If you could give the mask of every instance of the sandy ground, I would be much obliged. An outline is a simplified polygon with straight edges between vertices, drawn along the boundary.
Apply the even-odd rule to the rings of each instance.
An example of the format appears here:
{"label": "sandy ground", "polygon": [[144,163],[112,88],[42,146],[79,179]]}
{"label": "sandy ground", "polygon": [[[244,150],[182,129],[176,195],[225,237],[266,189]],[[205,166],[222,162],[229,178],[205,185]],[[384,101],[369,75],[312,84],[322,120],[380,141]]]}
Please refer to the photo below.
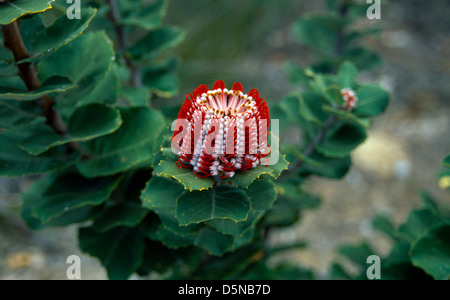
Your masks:
{"label": "sandy ground", "polygon": [[[361,74],[361,80],[379,82],[391,92],[392,100],[387,112],[375,121],[367,140],[352,156],[354,165],[344,180],[338,181],[316,178],[308,182],[304,188],[322,196],[323,204],[318,209],[304,212],[301,223],[290,228],[273,232],[270,237],[272,243],[283,243],[296,240],[306,241],[310,247],[304,250],[287,253],[285,257],[300,265],[313,268],[318,278],[326,278],[331,261],[342,260],[335,253],[336,248],[344,243],[366,240],[373,246],[377,254],[381,256],[389,251],[390,242],[371,228],[370,221],[377,213],[388,214],[397,225],[405,220],[409,210],[420,202],[416,192],[424,187],[444,203],[449,204],[449,196],[438,188],[436,177],[442,159],[450,150],[450,107],[449,103],[450,55],[450,43],[448,14],[449,6],[447,1],[433,1],[433,5],[421,0],[408,1],[396,1],[383,8],[381,22],[385,29],[379,40],[369,40],[367,45],[382,55],[384,59],[383,67],[373,72]],[[0,279],[64,279],[68,265],[66,261],[67,256],[74,254],[80,255],[82,262],[82,279],[105,279],[105,273],[98,261],[80,253],[77,247],[76,227],[46,229],[37,233],[27,229],[19,215],[20,192],[28,186],[31,179],[0,179]],[[180,52],[184,62],[181,71],[183,85],[181,95],[190,90],[193,84],[214,82],[219,68],[226,68],[221,78],[227,82],[240,80],[251,87],[261,86],[266,99],[280,100],[291,87],[281,67],[285,59],[298,60],[298,53],[302,51],[289,32],[289,25],[300,12],[318,9],[315,5],[306,3],[292,5],[293,9],[285,8],[285,17],[268,35],[261,39],[261,48],[251,53],[239,53],[231,57],[211,59],[203,67],[202,71],[193,74],[191,68],[205,62],[201,54],[191,51]],[[182,0],[173,0],[166,24],[187,24],[189,20],[180,17],[179,6]],[[196,47],[189,42],[197,38],[194,33],[185,43],[186,47]],[[179,96],[171,101],[181,101]]]}

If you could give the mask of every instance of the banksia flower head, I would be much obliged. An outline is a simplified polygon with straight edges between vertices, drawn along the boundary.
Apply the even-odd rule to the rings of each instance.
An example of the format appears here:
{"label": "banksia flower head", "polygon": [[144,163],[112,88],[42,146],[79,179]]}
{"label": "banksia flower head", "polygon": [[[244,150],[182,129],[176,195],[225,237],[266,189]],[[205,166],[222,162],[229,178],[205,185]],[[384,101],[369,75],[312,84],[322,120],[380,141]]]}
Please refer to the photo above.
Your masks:
{"label": "banksia flower head", "polygon": [[230,90],[226,89],[224,82],[220,80],[215,83],[211,91],[206,85],[201,85],[191,93],[187,95],[179,113],[174,134],[172,138],[172,148],[179,156],[177,163],[178,168],[192,168],[195,175],[202,177],[217,176],[221,178],[232,177],[238,172],[253,168],[264,163],[263,158],[269,155],[267,143],[268,139],[268,130],[270,122],[269,109],[264,99],[259,97],[258,91],[254,88],[245,95],[241,83],[235,83]]}
{"label": "banksia flower head", "polygon": [[356,94],[353,90],[349,88],[346,88],[341,90],[341,94],[345,102],[344,107],[347,110],[352,110],[356,107],[358,100],[358,98]]}

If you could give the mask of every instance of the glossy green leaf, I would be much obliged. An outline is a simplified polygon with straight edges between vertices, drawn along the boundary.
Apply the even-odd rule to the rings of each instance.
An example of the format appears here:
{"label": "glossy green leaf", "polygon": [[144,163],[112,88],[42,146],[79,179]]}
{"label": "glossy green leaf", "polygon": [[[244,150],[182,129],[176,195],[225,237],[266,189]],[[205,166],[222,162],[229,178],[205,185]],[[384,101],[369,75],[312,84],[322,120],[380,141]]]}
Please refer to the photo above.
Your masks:
{"label": "glossy green leaf", "polygon": [[69,80],[67,78],[58,76],[54,76],[45,81],[42,86],[34,91],[30,92],[26,90],[21,90],[9,87],[0,86],[0,100],[9,100],[28,101],[37,99],[45,95],[52,93],[62,93],[70,89],[74,88],[74,84]]}
{"label": "glossy green leaf", "polygon": [[64,136],[56,134],[50,127],[42,125],[35,126],[32,130],[34,131],[32,136],[24,140],[20,145],[31,154],[40,154],[53,147],[76,141],[87,141],[102,136],[107,135],[115,131],[121,126],[122,122],[119,111],[113,108],[98,104],[87,105],[76,110],[69,120],[68,125],[68,133]]}
{"label": "glossy green leaf", "polygon": [[450,224],[440,224],[442,225],[437,225],[431,228],[414,243],[411,249],[411,260],[414,265],[423,269],[427,273],[437,280],[450,280]]}
{"label": "glossy green leaf", "polygon": [[40,114],[39,114],[34,103],[29,102],[25,103],[6,101],[0,101],[0,132],[2,130],[17,129],[44,123],[46,119]]}
{"label": "glossy green leaf", "polygon": [[4,25],[8,24],[21,17],[25,15],[32,14],[44,11],[51,8],[53,0],[14,0],[16,1],[0,2],[0,25]]}
{"label": "glossy green leaf", "polygon": [[176,207],[176,200],[184,191],[183,186],[171,179],[165,178],[163,177],[153,176],[151,180],[147,184],[145,188],[141,194],[141,198],[143,206],[158,213],[159,212],[175,211]]}
{"label": "glossy green leaf", "polygon": [[282,172],[288,169],[289,162],[286,160],[285,155],[280,154],[277,164],[267,166],[259,165],[255,168],[252,168],[241,172],[237,172],[231,181],[241,187],[248,187],[251,183],[265,174],[269,175],[275,179],[276,179],[280,176]]}
{"label": "glossy green leaf", "polygon": [[370,117],[375,116],[383,112],[386,108],[388,104],[389,100],[389,95],[387,91],[377,85],[366,85],[357,89],[356,93],[358,97],[357,105],[354,111],[357,115],[366,117]]}
{"label": "glossy green leaf", "polygon": [[61,108],[73,107],[79,103],[79,105],[84,105],[91,102],[83,99],[89,98],[89,94],[94,91],[96,94],[109,93],[113,89],[105,84],[101,84],[102,89],[100,92],[97,87],[112,69],[115,59],[115,54],[112,43],[105,33],[101,31],[86,33],[82,35],[57,51],[38,64],[38,72],[40,78],[45,79],[55,75],[68,77],[76,84],[75,88],[59,97],[55,97],[58,107]]}
{"label": "glossy green leaf", "polygon": [[246,220],[241,222],[237,222],[227,219],[216,219],[208,221],[208,224],[212,225],[218,231],[226,234],[235,235],[241,235],[252,226],[256,226],[256,224],[263,216],[267,210],[271,208],[277,198],[277,195],[274,183],[270,181],[261,179],[252,183],[245,192],[252,206],[250,211]]}
{"label": "glossy green leaf", "polygon": [[251,207],[249,199],[243,191],[237,188],[229,186],[217,186],[217,187],[204,191],[194,191],[183,194],[177,201],[176,216],[179,221],[180,225],[186,225],[194,223],[198,223],[218,218],[224,218],[233,220],[237,222],[246,220]]}
{"label": "glossy green leaf", "polygon": [[159,146],[158,137],[165,125],[163,116],[158,112],[146,107],[130,107],[120,109],[123,122],[122,126],[112,134],[105,136],[83,143],[83,148],[91,154],[88,158],[77,163],[77,167],[84,176],[89,177],[105,176],[121,172],[139,164],[147,162],[150,166],[154,153]]}
{"label": "glossy green leaf", "polygon": [[196,190],[203,190],[210,189],[213,185],[215,181],[211,178],[201,178],[195,175],[192,169],[186,168],[179,169],[175,162],[176,161],[169,161],[163,160],[154,165],[154,171],[157,176],[164,177],[172,178],[176,180],[183,185],[185,189],[187,189],[191,191]]}
{"label": "glossy green leaf", "polygon": [[81,35],[87,27],[96,14],[96,9],[88,8],[81,10],[81,19],[68,19],[65,13],[52,23],[50,27],[45,27],[45,25],[38,16],[35,16],[31,19],[22,21],[21,26],[22,34],[31,57],[21,61],[24,62],[36,62],[60,48],[66,45]]}
{"label": "glossy green leaf", "polygon": [[55,174],[43,178],[34,183],[30,189],[23,195],[23,203],[24,207],[32,208],[32,215],[37,218],[44,224],[64,214],[69,211],[78,209],[87,206],[97,206],[106,201],[111,193],[117,186],[119,178],[115,177],[87,179],[76,173],[72,172]]}
{"label": "glossy green leaf", "polygon": [[108,273],[109,278],[113,280],[123,280],[129,278],[137,269],[142,262],[144,251],[144,235],[141,234],[140,228],[129,228],[119,227],[103,233],[100,233],[89,227],[79,229],[79,245],[82,251],[98,258],[99,258]]}
{"label": "glossy green leaf", "polygon": [[181,42],[184,38],[185,34],[183,30],[177,28],[169,27],[163,27],[150,31],[150,32],[127,50],[132,59],[141,61],[153,58],[159,54],[171,48]]}
{"label": "glossy green leaf", "polygon": [[64,169],[73,164],[79,159],[80,155],[77,151],[68,154],[65,147],[60,147],[54,148],[40,155],[31,155],[17,145],[33,133],[25,127],[21,129],[10,130],[0,133],[0,176],[21,176],[43,174],[52,171]]}

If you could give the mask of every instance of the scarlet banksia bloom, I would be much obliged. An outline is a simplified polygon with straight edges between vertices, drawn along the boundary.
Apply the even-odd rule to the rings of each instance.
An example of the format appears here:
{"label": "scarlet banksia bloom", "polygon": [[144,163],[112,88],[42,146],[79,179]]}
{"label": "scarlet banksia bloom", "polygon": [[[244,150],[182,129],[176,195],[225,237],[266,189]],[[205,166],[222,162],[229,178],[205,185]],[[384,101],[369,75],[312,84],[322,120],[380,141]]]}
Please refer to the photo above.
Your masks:
{"label": "scarlet banksia bloom", "polygon": [[245,95],[241,83],[235,83],[229,91],[223,81],[217,81],[211,90],[205,85],[201,85],[191,93],[187,95],[179,113],[174,134],[172,138],[172,148],[180,156],[176,163],[179,168],[189,168],[193,169],[194,174],[200,177],[220,176],[220,178],[233,177],[238,172],[253,168],[264,163],[262,159],[270,154],[267,145],[270,120],[268,105],[264,99],[259,97],[258,91],[254,88]]}

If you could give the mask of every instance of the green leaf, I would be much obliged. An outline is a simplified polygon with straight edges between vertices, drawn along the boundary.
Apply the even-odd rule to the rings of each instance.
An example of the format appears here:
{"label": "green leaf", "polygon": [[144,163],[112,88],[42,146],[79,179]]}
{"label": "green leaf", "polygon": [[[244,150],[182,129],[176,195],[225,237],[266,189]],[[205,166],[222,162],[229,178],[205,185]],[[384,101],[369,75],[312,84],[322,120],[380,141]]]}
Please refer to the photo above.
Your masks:
{"label": "green leaf", "polygon": [[25,90],[21,90],[9,87],[0,86],[0,100],[8,100],[29,101],[37,99],[45,95],[52,93],[62,93],[70,89],[74,88],[74,84],[69,80],[66,77],[55,76],[50,78],[43,83],[41,87],[31,92]]}
{"label": "green leaf", "polygon": [[267,174],[271,176],[276,179],[280,176],[282,172],[288,169],[289,162],[286,160],[285,155],[280,155],[277,164],[267,166],[259,165],[256,168],[252,168],[241,172],[237,172],[233,178],[232,177],[232,182],[242,187],[247,187],[254,181],[262,176],[262,175]]}
{"label": "green leaf", "polygon": [[32,205],[24,205],[22,208],[22,217],[26,223],[30,228],[34,230],[38,230],[46,228],[57,227],[62,227],[77,223],[85,222],[91,220],[95,219],[101,212],[101,208],[93,206],[85,206],[66,212],[59,216],[54,218],[48,222],[43,223],[41,220],[33,215],[33,209]]}
{"label": "green leaf", "polygon": [[90,104],[97,103],[113,105],[116,104],[119,92],[119,88],[120,86],[118,72],[116,63],[112,63],[106,74],[102,78],[98,80],[96,84],[90,92],[82,98],[76,102],[76,106],[79,107]]}
{"label": "green leaf", "polygon": [[306,91],[301,94],[299,100],[299,108],[301,117],[311,122],[319,124],[323,124],[327,120],[328,116],[322,109],[322,102],[319,96],[315,93],[310,91]]}
{"label": "green leaf", "polygon": [[366,270],[367,266],[367,259],[369,256],[374,254],[373,250],[366,244],[364,243],[359,243],[361,244],[351,245],[347,245],[341,246],[338,250],[339,254],[343,255],[358,266],[363,270]]}
{"label": "green leaf", "polygon": [[182,185],[170,179],[162,177],[153,176],[151,180],[147,184],[145,188],[141,193],[141,198],[143,206],[158,213],[160,212],[175,211],[176,207],[176,199],[185,191]]}
{"label": "green leaf", "polygon": [[336,34],[342,26],[336,19],[330,16],[315,16],[309,15],[304,17],[294,24],[293,31],[297,38],[305,45],[323,53],[328,55],[332,55],[336,44],[337,34]]}
{"label": "green leaf", "polygon": [[153,30],[128,49],[128,53],[133,60],[137,60],[139,61],[151,59],[163,52],[173,47],[181,42],[184,38],[185,34],[183,30],[177,28],[169,27],[164,27]]}
{"label": "green leaf", "polygon": [[49,127],[41,124],[32,128],[34,132],[32,136],[24,140],[20,145],[31,154],[40,154],[53,147],[77,141],[87,141],[102,136],[107,135],[115,131],[121,126],[122,122],[119,111],[113,108],[98,104],[87,105],[76,110],[69,120],[68,125],[68,134],[63,136],[57,134]]}
{"label": "green leaf", "polygon": [[183,194],[177,201],[176,216],[179,221],[180,225],[186,225],[194,223],[198,223],[218,218],[226,218],[238,222],[246,220],[251,207],[249,199],[243,191],[237,188],[229,186],[217,186],[217,187],[204,191],[194,191]]}
{"label": "green leaf", "polygon": [[43,123],[46,121],[44,117],[36,111],[36,107],[34,103],[29,102],[25,103],[5,101],[0,101],[0,132],[3,130],[15,129],[19,129],[25,127],[32,126]]}
{"label": "green leaf", "polygon": [[203,249],[212,255],[216,256],[220,256],[227,252],[231,251],[233,244],[233,237],[229,235],[225,235],[218,232],[210,226],[204,226],[202,230],[197,233],[195,238],[194,245],[199,247]]}
{"label": "green leaf", "polygon": [[108,273],[109,278],[113,280],[123,280],[129,278],[137,269],[142,262],[144,251],[144,237],[141,233],[140,228],[129,228],[119,227],[104,233],[100,233],[89,227],[79,229],[79,245],[82,251],[96,257],[98,257],[106,269]]}
{"label": "green leaf", "polygon": [[106,209],[99,218],[97,218],[92,226],[93,229],[101,233],[103,233],[120,226],[123,227],[134,227],[138,225],[144,218],[147,214],[148,210],[142,207],[135,203],[131,203],[125,202],[126,203],[111,206]]}
{"label": "green leaf", "polygon": [[395,240],[397,237],[395,227],[392,223],[386,216],[382,215],[378,215],[372,220],[372,224],[373,228],[385,234]]}
{"label": "green leaf", "polygon": [[161,21],[165,14],[167,9],[167,1],[163,0],[158,0],[147,6],[141,7],[137,9],[128,10],[126,14],[125,13],[118,24],[124,25],[128,25],[139,26],[147,30],[152,30],[160,25]]}
{"label": "green leaf", "polygon": [[42,59],[77,38],[82,34],[96,14],[96,9],[90,8],[81,10],[81,19],[68,19],[65,13],[63,15],[53,22],[51,26],[47,27],[42,23],[39,16],[35,16],[31,19],[22,21],[21,26],[23,36],[31,57],[23,60],[20,62],[36,62]]}
{"label": "green leaf", "polygon": [[284,69],[288,75],[290,80],[292,84],[298,85],[302,85],[306,84],[309,79],[307,75],[305,74],[304,69],[295,64],[291,62],[288,62],[284,64]]}
{"label": "green leaf", "polygon": [[[60,49],[37,65],[39,78],[43,80],[52,76],[65,76],[72,80],[76,87],[70,91],[60,96],[55,98],[58,108],[74,107],[76,105],[84,105],[93,101],[89,96],[90,92],[99,95],[103,93],[111,94],[111,86],[101,83],[101,92],[97,87],[102,80],[107,76],[109,72],[113,71],[112,66],[115,60],[115,54],[112,42],[103,31],[86,33]],[[91,100],[84,100],[86,98]]]}
{"label": "green leaf", "polygon": [[356,126],[361,126],[365,128],[369,128],[371,124],[370,119],[366,118],[360,118],[353,113],[353,112],[338,108],[334,108],[328,105],[323,105],[322,107],[323,111],[331,114],[337,117],[337,119],[348,123],[358,125]]}
{"label": "green leaf", "polygon": [[179,82],[177,74],[179,63],[179,59],[172,58],[158,63],[154,63],[144,69],[143,74],[143,84],[150,89],[150,91],[154,93],[158,96],[168,98],[173,96],[177,94],[179,89]]}
{"label": "green leaf", "polygon": [[443,159],[442,163],[444,167],[449,168],[450,168],[450,154],[448,155]]}
{"label": "green leaf", "polygon": [[438,216],[433,211],[428,208],[419,208],[411,211],[408,217],[407,221],[398,228],[398,232],[399,236],[404,237],[411,245],[416,240],[431,227],[438,224],[442,222],[442,219]]}
{"label": "green leaf", "polygon": [[381,64],[381,60],[379,56],[375,53],[365,48],[359,47],[348,49],[347,47],[343,52],[343,59],[351,61],[359,70],[365,70],[370,69],[376,67]]}
{"label": "green leaf", "polygon": [[383,112],[386,108],[388,104],[389,100],[389,95],[387,91],[377,85],[366,85],[357,89],[356,93],[358,97],[358,101],[354,113],[360,116],[367,117],[372,117],[377,115]]}
{"label": "green leaf", "polygon": [[207,222],[211,225],[219,232],[236,236],[237,235],[243,235],[245,231],[252,227],[256,226],[257,222],[261,219],[268,209],[270,209],[276,200],[277,196],[274,183],[270,181],[261,179],[253,182],[245,192],[252,206],[250,211],[246,220],[241,222],[236,222],[229,219],[214,219]]}
{"label": "green leaf", "polygon": [[339,179],[345,176],[345,174],[349,171],[351,164],[351,160],[350,156],[346,156],[341,158],[327,157],[317,152],[312,153],[308,160],[304,159],[302,163],[302,167],[299,173],[312,173],[317,175],[326,177],[330,178]]}
{"label": "green leaf", "polygon": [[115,177],[87,179],[76,173],[72,172],[54,174],[43,178],[35,182],[27,192],[23,196],[23,206],[31,210],[31,214],[35,217],[39,219],[42,224],[45,224],[69,211],[78,209],[87,206],[98,206],[107,200],[112,191],[116,188],[120,178]]}
{"label": "green leaf", "polygon": [[185,189],[187,189],[191,191],[196,190],[201,190],[199,191],[210,189],[213,185],[215,181],[211,178],[201,178],[195,175],[192,169],[186,168],[179,169],[175,162],[176,161],[170,161],[162,160],[154,165],[154,171],[156,175],[162,177],[173,178],[183,185]]}
{"label": "green leaf", "polygon": [[69,154],[67,152],[65,147],[60,147],[54,148],[40,155],[31,155],[19,147],[18,144],[31,135],[33,131],[29,131],[26,127],[21,129],[10,130],[0,133],[0,176],[21,176],[43,174],[51,171],[60,170],[74,164],[80,158],[80,153],[75,151]]}
{"label": "green leaf", "polygon": [[51,8],[52,4],[51,3],[55,0],[16,0],[14,1],[4,2],[0,2],[0,25],[4,25],[12,23],[15,20],[23,16],[28,14],[32,14],[44,11]]}
{"label": "green leaf", "polygon": [[365,128],[359,125],[343,122],[327,131],[324,140],[316,147],[317,151],[327,156],[336,157],[344,157],[350,154],[352,150],[353,150],[365,140],[367,136],[366,133]]}
{"label": "green leaf", "polygon": [[130,107],[126,108],[120,108],[123,124],[118,130],[111,134],[87,142],[82,145],[90,154],[90,157],[77,163],[77,168],[84,176],[88,177],[107,176],[121,172],[139,164],[148,162],[150,166],[154,153],[159,146],[158,141],[158,137],[165,125],[163,117],[161,113],[146,107]]}
{"label": "green leaf", "polygon": [[124,99],[132,106],[145,106],[149,105],[150,101],[149,89],[145,88],[135,88],[121,87],[120,92],[120,98]]}
{"label": "green leaf", "polygon": [[442,225],[437,225],[431,228],[413,244],[411,251],[411,258],[413,265],[423,269],[427,273],[437,280],[450,280],[450,224],[440,224]]}
{"label": "green leaf", "polygon": [[354,82],[358,74],[358,71],[354,64],[348,61],[347,61],[340,65],[338,72],[337,77],[338,75],[338,81],[341,88],[341,89],[348,88],[353,88],[354,86]]}

